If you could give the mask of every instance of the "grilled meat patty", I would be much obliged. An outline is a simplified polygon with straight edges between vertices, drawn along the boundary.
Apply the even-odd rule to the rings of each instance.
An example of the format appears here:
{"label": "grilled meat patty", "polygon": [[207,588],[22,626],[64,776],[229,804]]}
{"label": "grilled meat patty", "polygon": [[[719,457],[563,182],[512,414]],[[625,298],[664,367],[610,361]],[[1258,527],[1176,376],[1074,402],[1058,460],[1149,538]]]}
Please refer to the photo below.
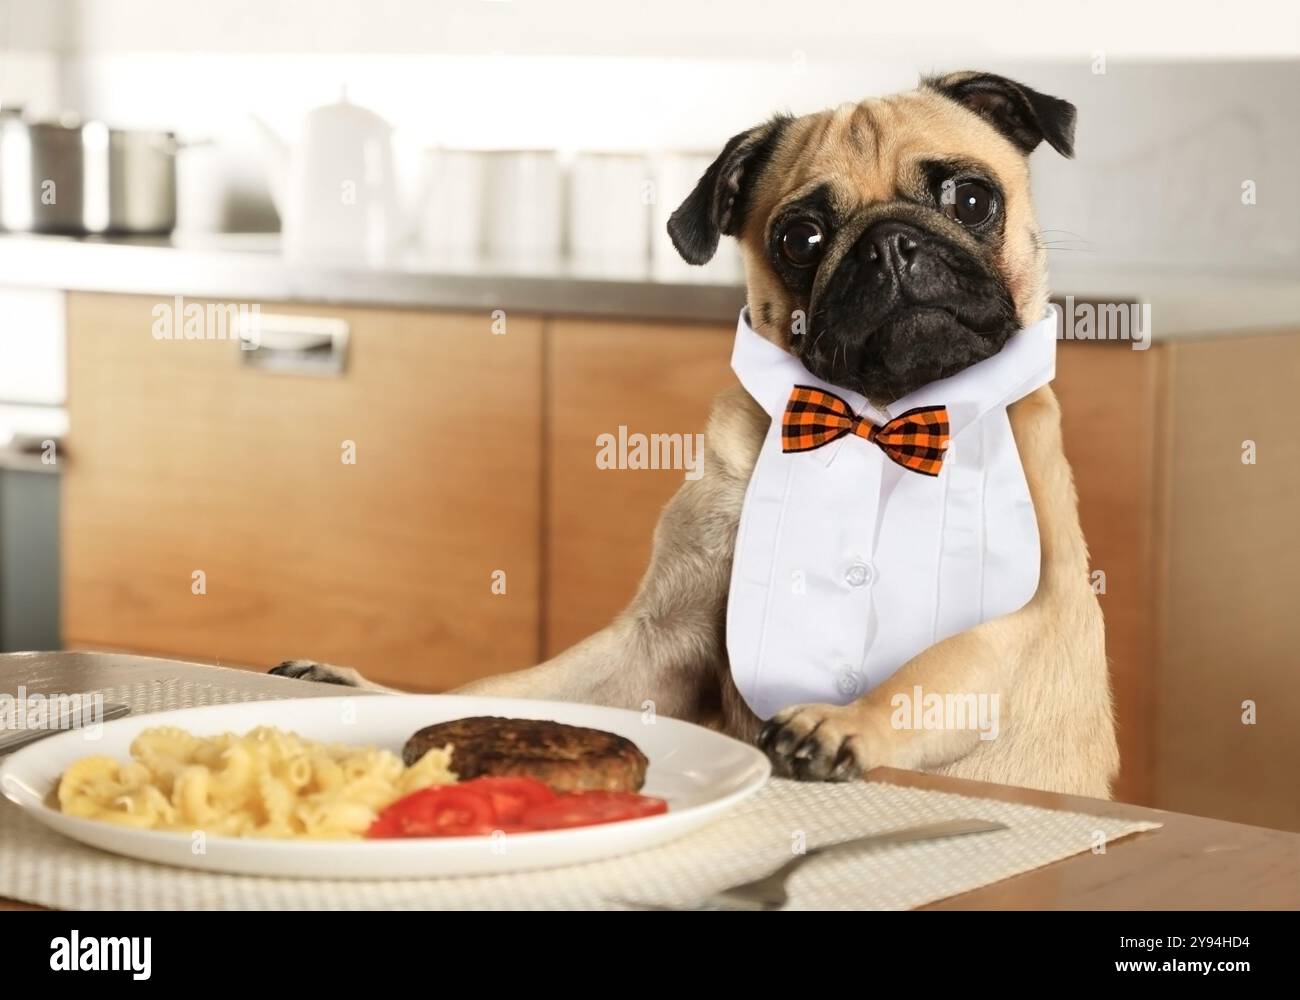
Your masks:
{"label": "grilled meat patty", "polygon": [[611,733],[548,721],[489,717],[472,717],[433,725],[416,732],[403,747],[403,759],[408,766],[416,763],[429,749],[453,745],[451,768],[462,781],[481,776],[528,776],[541,780],[558,792],[598,790],[636,792],[643,786],[648,760],[631,741]]}

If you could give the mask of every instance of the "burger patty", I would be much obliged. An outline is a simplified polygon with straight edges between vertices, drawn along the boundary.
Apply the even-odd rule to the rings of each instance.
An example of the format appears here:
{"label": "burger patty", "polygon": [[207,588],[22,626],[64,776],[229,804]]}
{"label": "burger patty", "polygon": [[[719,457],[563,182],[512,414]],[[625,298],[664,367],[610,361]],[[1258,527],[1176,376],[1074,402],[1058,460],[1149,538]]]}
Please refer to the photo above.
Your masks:
{"label": "burger patty", "polygon": [[408,767],[420,759],[429,749],[452,745],[451,768],[462,781],[482,776],[529,776],[543,781],[559,792],[598,790],[636,792],[643,786],[648,760],[629,739],[608,732],[547,721],[490,717],[472,717],[432,725],[416,732],[403,747],[403,758]]}

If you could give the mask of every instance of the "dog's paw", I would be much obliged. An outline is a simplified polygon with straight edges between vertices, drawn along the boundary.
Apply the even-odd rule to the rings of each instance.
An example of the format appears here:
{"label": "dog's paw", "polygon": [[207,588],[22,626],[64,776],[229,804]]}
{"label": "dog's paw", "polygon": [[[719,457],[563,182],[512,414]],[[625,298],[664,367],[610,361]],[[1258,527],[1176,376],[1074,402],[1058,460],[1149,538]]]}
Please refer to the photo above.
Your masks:
{"label": "dog's paw", "polygon": [[320,683],[332,684],[351,687],[361,687],[365,681],[355,669],[347,667],[339,667],[310,660],[296,659],[284,661],[267,672],[273,675]]}
{"label": "dog's paw", "polygon": [[852,705],[843,707],[820,704],[793,706],[775,715],[762,729],[757,744],[769,757],[778,776],[811,781],[847,781],[859,779],[875,763],[869,760],[869,734],[863,729],[861,710]]}

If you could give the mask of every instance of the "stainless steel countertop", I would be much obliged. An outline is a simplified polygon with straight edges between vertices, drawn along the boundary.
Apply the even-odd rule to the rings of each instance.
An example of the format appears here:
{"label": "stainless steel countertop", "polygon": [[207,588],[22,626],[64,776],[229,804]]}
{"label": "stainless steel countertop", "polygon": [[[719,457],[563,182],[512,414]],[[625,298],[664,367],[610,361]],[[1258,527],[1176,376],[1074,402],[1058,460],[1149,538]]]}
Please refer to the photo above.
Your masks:
{"label": "stainless steel countertop", "polygon": [[562,263],[543,266],[528,274],[499,273],[489,265],[462,267],[415,256],[404,257],[385,267],[306,265],[287,261],[278,251],[278,237],[273,234],[246,234],[194,239],[136,239],[0,236],[0,282],[12,285],[99,292],[352,305],[590,315],[733,322],[744,299],[743,288],[733,285],[657,282],[649,277],[609,278],[580,274]]}
{"label": "stainless steel countertop", "polygon": [[[649,276],[609,278],[583,274],[563,262],[539,265],[526,274],[509,273],[488,263],[462,266],[411,255],[383,268],[295,264],[281,256],[276,234],[233,234],[169,239],[77,238],[0,235],[0,282],[11,285],[114,293],[215,298],[231,301],[284,302],[489,311],[499,309],[531,313],[733,323],[745,296],[742,287],[731,284],[656,281]],[[1300,329],[1300,276],[1113,266],[1096,260],[1052,262],[1052,294],[1059,301],[1069,294],[1082,301],[1151,303],[1154,338],[1260,330]]]}

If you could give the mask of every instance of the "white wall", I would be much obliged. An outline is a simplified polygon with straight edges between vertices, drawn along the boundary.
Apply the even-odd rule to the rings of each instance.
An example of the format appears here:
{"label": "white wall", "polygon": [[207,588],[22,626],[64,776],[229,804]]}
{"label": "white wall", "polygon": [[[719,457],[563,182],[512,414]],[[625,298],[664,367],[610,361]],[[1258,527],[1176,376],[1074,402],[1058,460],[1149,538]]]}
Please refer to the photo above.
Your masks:
{"label": "white wall", "polygon": [[307,52],[581,54],[652,57],[780,59],[799,48],[819,58],[864,59],[921,48],[943,59],[966,55],[1071,59],[1104,50],[1114,57],[1234,57],[1295,55],[1300,45],[1292,0],[1185,0],[1163,3],[1105,0],[928,0],[924,3],[886,3],[868,0],[218,0],[55,0],[76,6],[81,46],[87,51]]}
{"label": "white wall", "polygon": [[61,70],[71,46],[72,0],[51,0],[43,4],[29,0],[0,0],[0,106],[20,105],[30,112],[42,116],[58,113],[62,106]]}

